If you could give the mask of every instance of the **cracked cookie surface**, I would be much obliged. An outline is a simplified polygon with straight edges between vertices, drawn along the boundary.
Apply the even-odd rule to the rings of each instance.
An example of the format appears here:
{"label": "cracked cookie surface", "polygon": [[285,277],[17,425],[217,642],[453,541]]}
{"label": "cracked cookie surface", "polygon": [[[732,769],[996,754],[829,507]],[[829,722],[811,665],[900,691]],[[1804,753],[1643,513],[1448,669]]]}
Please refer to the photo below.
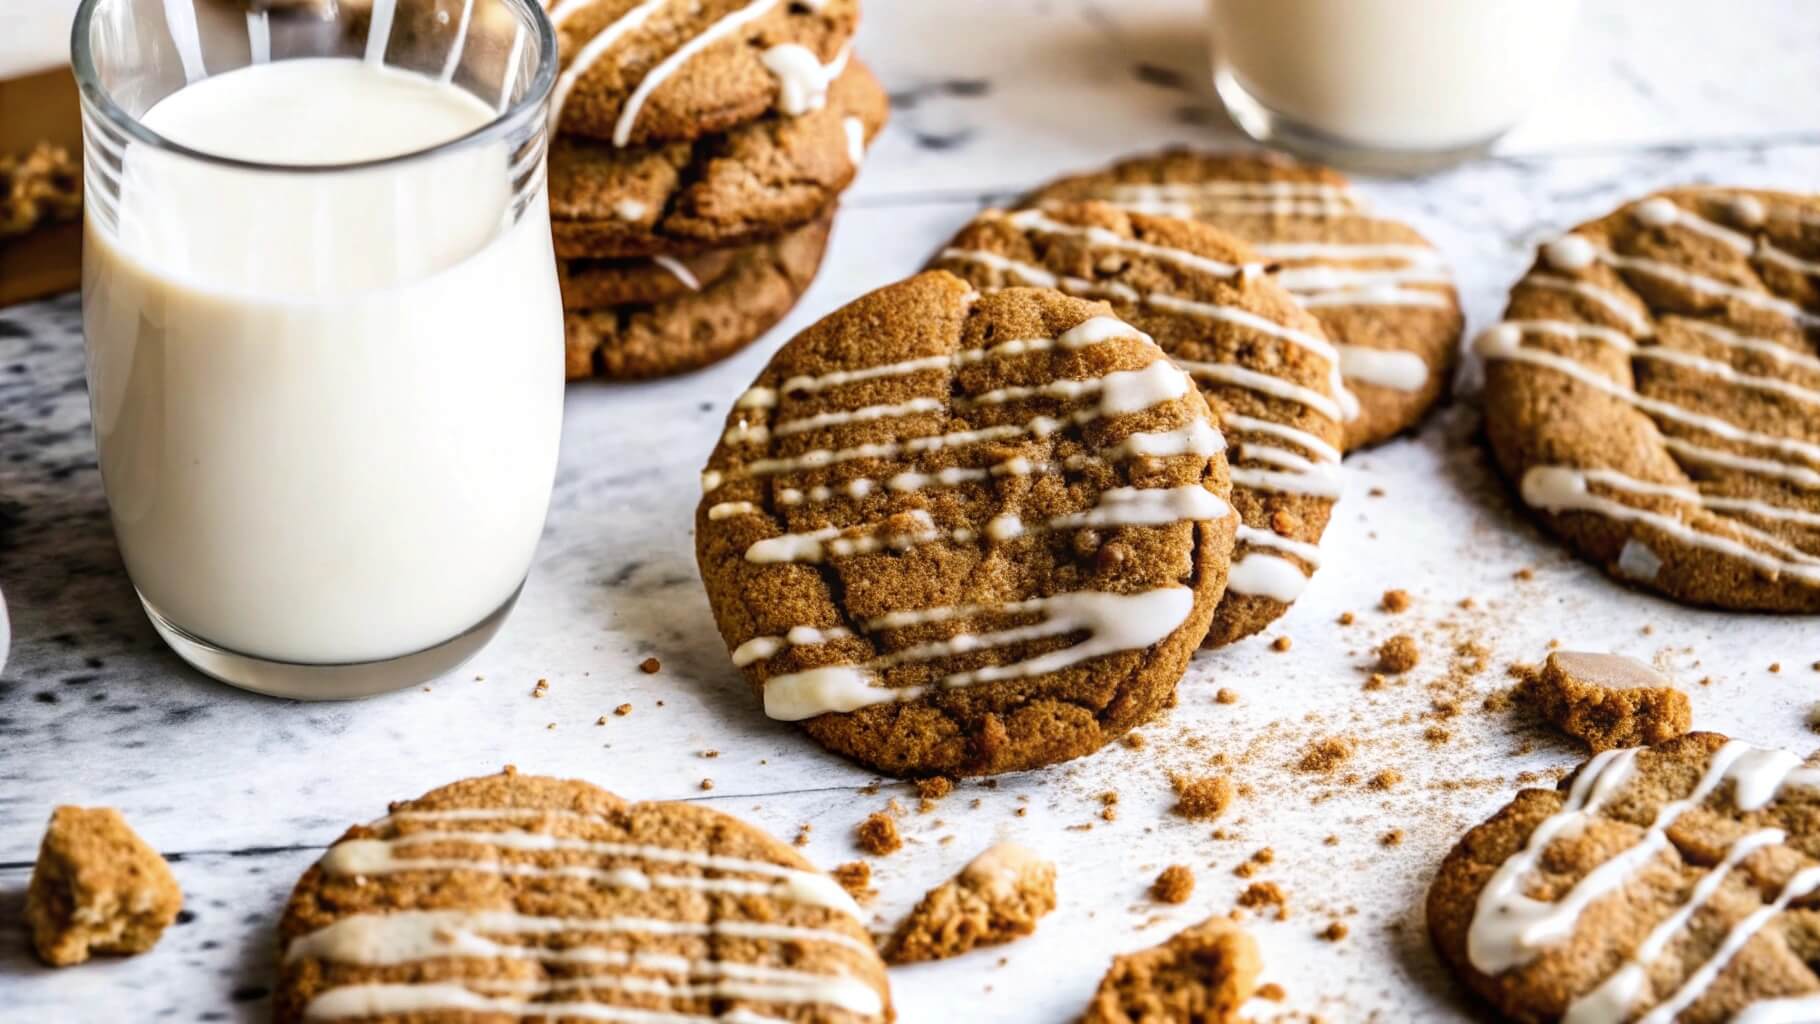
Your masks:
{"label": "cracked cookie surface", "polygon": [[1108,307],[1044,289],[1009,289],[983,297],[955,275],[931,271],[863,296],[788,342],[736,404],[705,471],[696,527],[698,560],[720,631],[771,718],[798,721],[823,745],[892,775],[976,775],[1033,767],[1087,754],[1165,706],[1223,591],[1235,524],[1221,438],[1203,397],[1147,337],[1111,316]]}

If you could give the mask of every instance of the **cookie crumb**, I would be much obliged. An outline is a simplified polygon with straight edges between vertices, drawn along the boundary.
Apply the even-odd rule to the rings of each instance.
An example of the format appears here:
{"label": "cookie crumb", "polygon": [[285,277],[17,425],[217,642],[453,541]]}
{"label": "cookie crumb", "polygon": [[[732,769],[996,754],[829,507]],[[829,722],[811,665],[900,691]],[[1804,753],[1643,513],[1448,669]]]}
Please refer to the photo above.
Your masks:
{"label": "cookie crumb", "polygon": [[1381,598],[1381,607],[1386,611],[1394,614],[1403,612],[1411,606],[1412,600],[1407,591],[1402,589],[1392,589],[1384,592]]}
{"label": "cookie crumb", "polygon": [[1686,695],[1673,687],[1668,678],[1646,664],[1619,655],[1566,651],[1551,652],[1540,671],[1527,671],[1517,689],[1518,698],[1526,702],[1562,731],[1583,741],[1594,753],[1629,746],[1654,745],[1685,734],[1691,726],[1691,705]]}
{"label": "cookie crumb", "polygon": [[634,707],[629,703],[623,703],[614,709],[613,713],[617,716],[623,717],[630,714]]}
{"label": "cookie crumb", "polygon": [[1239,699],[1238,693],[1230,688],[1221,687],[1215,694],[1215,701],[1220,704],[1229,705],[1237,703]]}
{"label": "cookie crumb", "polygon": [[1374,775],[1368,782],[1370,788],[1381,791],[1391,789],[1401,782],[1404,777],[1396,769],[1383,769]]}
{"label": "cookie crumb", "polygon": [[1768,668],[1769,672],[1774,673],[1780,673],[1782,669],[1781,662],[1772,662]]}
{"label": "cookie crumb", "polygon": [[1151,894],[1157,901],[1173,904],[1180,904],[1189,900],[1195,885],[1195,876],[1190,868],[1181,864],[1174,864],[1165,868],[1154,881],[1151,887]]}
{"label": "cookie crumb", "polygon": [[1256,993],[1257,997],[1272,1002],[1283,1002],[1286,998],[1286,991],[1280,984],[1273,982],[1264,984],[1258,988]]}
{"label": "cookie crumb", "polygon": [[69,966],[87,961],[94,954],[131,955],[149,951],[179,914],[183,895],[165,860],[130,828],[116,809],[60,806],[53,811],[38,852],[26,895],[24,913],[38,957],[51,966]]}
{"label": "cookie crumb", "polygon": [[607,724],[607,716],[603,714],[596,719],[595,725],[600,726]]}
{"label": "cookie crumb", "polygon": [[1040,919],[1055,908],[1055,865],[1019,844],[1001,841],[977,856],[951,879],[927,893],[896,930],[884,950],[886,962],[895,965],[945,959],[988,945],[1001,944],[1033,933]]}
{"label": "cookie crumb", "polygon": [[699,788],[704,791],[710,791],[714,789],[714,781],[710,778],[703,778],[699,784]]}
{"label": "cookie crumb", "polygon": [[915,780],[914,785],[920,799],[919,812],[926,813],[933,809],[936,802],[946,797],[953,791],[954,785],[951,779],[941,776],[933,776],[926,778]]}
{"label": "cookie crumb", "polygon": [[836,882],[858,903],[863,905],[871,902],[877,895],[877,890],[871,887],[871,866],[863,861],[851,861],[838,866],[830,873]]}
{"label": "cookie crumb", "polygon": [[655,674],[661,670],[661,662],[655,657],[647,657],[639,663],[638,667],[643,674]]}
{"label": "cookie crumb", "polygon": [[889,855],[902,847],[903,843],[894,819],[884,811],[870,813],[856,829],[857,845],[864,851],[875,856]]}
{"label": "cookie crumb", "polygon": [[1080,1024],[1126,1024],[1133,1021],[1193,1020],[1202,1024],[1226,1024],[1237,1019],[1241,1007],[1253,995],[1262,963],[1254,940],[1234,923],[1217,916],[1181,932],[1157,946],[1115,958],[1080,1020]]}
{"label": "cookie crumb", "polygon": [[1388,681],[1386,677],[1380,673],[1374,673],[1369,675],[1363,686],[1363,690],[1372,691],[1382,690],[1386,686]]}
{"label": "cookie crumb", "polygon": [[1330,772],[1350,759],[1354,751],[1352,741],[1343,737],[1327,737],[1311,743],[1295,766],[1299,772]]}
{"label": "cookie crumb", "polygon": [[1290,651],[1292,647],[1292,641],[1290,637],[1286,635],[1280,635],[1271,643],[1271,649],[1276,652],[1281,653]]}
{"label": "cookie crumb", "polygon": [[1345,626],[1353,624],[1356,620],[1355,614],[1349,610],[1341,613],[1338,617],[1338,624]]}
{"label": "cookie crumb", "polygon": [[1533,569],[1529,567],[1525,567],[1518,570],[1513,573],[1513,578],[1520,581],[1531,581],[1536,577]]}
{"label": "cookie crumb", "polygon": [[1250,884],[1238,897],[1239,905],[1248,909],[1261,910],[1274,907],[1278,921],[1289,917],[1286,895],[1276,883],[1268,881],[1258,881]]}
{"label": "cookie crumb", "polygon": [[1414,668],[1419,662],[1419,651],[1413,638],[1408,634],[1397,634],[1384,642],[1377,650],[1379,670],[1393,674],[1401,674]]}
{"label": "cookie crumb", "polygon": [[806,822],[799,825],[796,833],[792,840],[793,844],[798,847],[805,847],[809,843],[812,830],[812,824]]}
{"label": "cookie crumb", "polygon": [[1403,829],[1399,828],[1392,828],[1380,836],[1380,844],[1387,847],[1392,847],[1401,845],[1406,835]]}
{"label": "cookie crumb", "polygon": [[549,689],[549,683],[547,679],[541,678],[536,681],[531,693],[532,698],[541,698],[545,697]]}
{"label": "cookie crumb", "polygon": [[1192,819],[1209,819],[1217,817],[1229,807],[1234,797],[1234,788],[1229,778],[1222,775],[1202,777],[1175,777],[1172,782],[1178,798],[1173,810],[1175,814]]}
{"label": "cookie crumb", "polygon": [[1339,942],[1349,934],[1349,928],[1345,923],[1337,920],[1330,923],[1327,927],[1317,934],[1319,938],[1329,942]]}
{"label": "cookie crumb", "polygon": [[1146,737],[1142,733],[1136,732],[1130,732],[1123,737],[1122,742],[1127,748],[1136,750],[1145,748],[1147,741]]}

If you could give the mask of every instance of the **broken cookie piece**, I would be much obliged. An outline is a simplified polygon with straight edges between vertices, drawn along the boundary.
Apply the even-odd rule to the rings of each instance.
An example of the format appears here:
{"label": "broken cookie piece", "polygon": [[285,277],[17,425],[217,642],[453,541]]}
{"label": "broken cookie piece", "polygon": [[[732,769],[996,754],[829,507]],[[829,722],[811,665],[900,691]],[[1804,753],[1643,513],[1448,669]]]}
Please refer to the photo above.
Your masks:
{"label": "broken cookie piece", "polygon": [[130,829],[116,809],[61,806],[54,811],[41,846],[27,894],[25,912],[38,955],[51,966],[82,964],[94,953],[128,955],[148,951],[178,914],[183,894],[164,859]]}
{"label": "broken cookie piece", "polygon": [[1033,933],[1039,919],[1055,908],[1055,865],[1021,845],[1003,841],[985,850],[950,880],[927,893],[899,927],[884,951],[887,964],[896,965],[943,959],[966,953],[980,946],[1001,944]]}
{"label": "broken cookie piece", "polygon": [[1691,707],[1686,695],[1673,687],[1668,678],[1650,666],[1624,656],[1586,652],[1558,651],[1551,653],[1542,669],[1528,673],[1517,692],[1559,729],[1584,741],[1594,753],[1624,747],[1657,744],[1685,734],[1691,726]]}
{"label": "broken cookie piece", "polygon": [[1149,1024],[1153,1022],[1182,1022],[1186,1024],[1220,1024],[1237,1019],[1239,1008],[1252,996],[1262,964],[1254,939],[1226,918],[1213,918],[1181,932],[1158,946],[1115,958],[1081,1020],[1081,1024]]}

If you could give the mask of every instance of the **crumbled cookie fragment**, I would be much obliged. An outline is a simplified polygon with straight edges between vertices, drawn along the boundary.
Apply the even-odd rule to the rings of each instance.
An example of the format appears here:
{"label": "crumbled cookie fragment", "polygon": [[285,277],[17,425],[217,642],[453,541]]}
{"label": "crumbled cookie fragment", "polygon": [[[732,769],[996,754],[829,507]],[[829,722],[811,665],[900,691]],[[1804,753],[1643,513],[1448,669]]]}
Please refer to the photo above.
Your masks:
{"label": "crumbled cookie fragment", "polygon": [[1194,1024],[1221,1024],[1237,1020],[1240,1007],[1252,996],[1262,966],[1256,944],[1248,934],[1227,919],[1213,918],[1179,933],[1159,946],[1115,958],[1082,1017],[1081,1024],[1138,1024],[1142,1022],[1187,1022]]}
{"label": "crumbled cookie fragment", "polygon": [[927,813],[935,808],[937,802],[950,794],[954,787],[952,780],[942,775],[915,780],[915,787],[919,797],[919,813]]}
{"label": "crumbled cookie fragment", "polygon": [[1122,739],[1123,745],[1130,749],[1137,750],[1145,748],[1148,741],[1144,734],[1135,731],[1126,734]]}
{"label": "crumbled cookie fragment", "polygon": [[8,154],[0,155],[0,240],[26,234],[40,225],[75,219],[81,212],[83,182],[80,161],[63,147],[40,142],[28,155],[20,156]]}
{"label": "crumbled cookie fragment", "polygon": [[1195,876],[1190,868],[1181,864],[1174,864],[1165,868],[1157,877],[1150,888],[1151,895],[1158,901],[1173,904],[1185,903],[1192,894],[1195,884]]}
{"label": "crumbled cookie fragment", "polygon": [[1349,934],[1349,927],[1343,922],[1337,920],[1332,922],[1318,934],[1319,938],[1331,942],[1339,942]]}
{"label": "crumbled cookie fragment", "polygon": [[1368,783],[1370,788],[1381,791],[1391,789],[1401,782],[1403,778],[1402,774],[1394,769],[1384,769],[1374,774]]}
{"label": "crumbled cookie fragment", "polygon": [[530,695],[534,698],[540,699],[546,696],[549,690],[549,683],[547,679],[541,678],[536,681]]}
{"label": "crumbled cookie fragment", "polygon": [[1290,651],[1292,647],[1292,639],[1286,635],[1282,635],[1275,638],[1271,645],[1271,649],[1276,652],[1281,653]]}
{"label": "crumbled cookie fragment", "polygon": [[1353,756],[1354,746],[1350,739],[1336,736],[1323,738],[1311,744],[1296,765],[1297,770],[1304,772],[1316,772],[1323,773],[1332,771],[1348,761]]}
{"label": "crumbled cookie fragment", "polygon": [[1400,674],[1411,670],[1419,663],[1420,655],[1413,637],[1407,634],[1397,634],[1384,642],[1377,650],[1378,659],[1377,666],[1381,671],[1393,674]]}
{"label": "crumbled cookie fragment", "polygon": [[1215,693],[1215,701],[1220,704],[1229,705],[1237,703],[1239,699],[1238,693],[1234,689],[1222,687]]}
{"label": "crumbled cookie fragment", "polygon": [[1223,776],[1177,777],[1172,780],[1177,796],[1174,813],[1184,817],[1199,819],[1208,819],[1217,817],[1229,807],[1234,797],[1234,788],[1229,778]]}
{"label": "crumbled cookie fragment", "polygon": [[1239,906],[1260,911],[1268,908],[1274,908],[1278,919],[1286,919],[1288,915],[1287,896],[1276,883],[1268,881],[1258,881],[1250,884],[1238,897]]}
{"label": "crumbled cookie fragment", "polygon": [[1381,599],[1381,607],[1386,611],[1394,614],[1403,612],[1411,606],[1412,600],[1408,592],[1402,589],[1392,589],[1384,592]]}
{"label": "crumbled cookie fragment", "polygon": [[895,821],[889,814],[881,811],[870,814],[856,829],[856,840],[861,850],[876,856],[889,855],[902,847],[903,843]]}
{"label": "crumbled cookie fragment", "polygon": [[654,674],[661,670],[661,662],[655,657],[647,657],[640,662],[638,667],[643,674]]}
{"label": "crumbled cookie fragment", "polygon": [[182,901],[181,891],[164,859],[129,827],[116,809],[61,806],[52,813],[29,884],[24,913],[38,956],[53,967],[80,964],[95,954],[130,955],[148,951],[178,914]]}
{"label": "crumbled cookie fragment", "polygon": [[862,861],[851,861],[838,866],[830,874],[857,903],[864,904],[870,903],[877,895],[877,890],[871,887],[871,869],[869,863]]}
{"label": "crumbled cookie fragment", "polygon": [[1403,829],[1399,828],[1392,828],[1381,835],[1379,840],[1381,845],[1388,847],[1400,846],[1406,835]]}
{"label": "crumbled cookie fragment", "polygon": [[1527,673],[1517,693],[1559,729],[1584,741],[1594,753],[1621,747],[1656,744],[1685,734],[1691,726],[1691,705],[1686,695],[1673,687],[1668,678],[1646,664],[1618,655],[1567,651],[1551,652],[1541,670]]}
{"label": "crumbled cookie fragment", "polygon": [[1356,620],[1356,616],[1352,611],[1347,611],[1340,614],[1337,620],[1338,624],[1345,626],[1352,625]]}
{"label": "crumbled cookie fragment", "polygon": [[1055,865],[1017,843],[1001,842],[985,850],[951,879],[927,893],[894,933],[885,950],[887,963],[895,965],[950,958],[983,946],[1001,944],[1033,933],[1039,920],[1055,908]]}
{"label": "crumbled cookie fragment", "polygon": [[634,707],[629,703],[623,703],[615,707],[613,713],[617,716],[623,717],[630,714]]}
{"label": "crumbled cookie fragment", "polygon": [[710,791],[714,789],[714,781],[710,778],[703,778],[699,784],[699,788],[704,791]]}

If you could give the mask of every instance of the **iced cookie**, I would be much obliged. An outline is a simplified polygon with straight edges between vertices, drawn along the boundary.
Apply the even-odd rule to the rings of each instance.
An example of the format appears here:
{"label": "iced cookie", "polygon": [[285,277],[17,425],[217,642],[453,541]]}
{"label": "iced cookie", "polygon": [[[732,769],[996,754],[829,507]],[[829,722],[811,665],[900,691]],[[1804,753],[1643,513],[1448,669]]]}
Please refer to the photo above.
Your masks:
{"label": "iced cookie", "polygon": [[179,913],[183,896],[165,860],[133,831],[115,809],[65,806],[55,809],[39,850],[26,896],[24,917],[31,930],[34,948],[43,961],[56,967],[84,963],[94,954],[131,955],[150,950]]}
{"label": "iced cookie", "polygon": [[1225,1024],[1239,1019],[1238,1012],[1254,991],[1262,963],[1255,941],[1235,923],[1216,917],[1180,932],[1158,946],[1115,958],[1083,1015],[1080,1024],[1161,1024],[1185,1021],[1194,1024]]}
{"label": "iced cookie", "polygon": [[1445,394],[1456,363],[1464,317],[1443,255],[1411,226],[1374,213],[1342,174],[1264,153],[1202,153],[1174,150],[1124,160],[1102,171],[1068,177],[1040,190],[1028,200],[1033,204],[1089,199],[1107,201],[1132,211],[1200,220],[1246,241],[1270,267],[1272,276],[1318,319],[1339,352],[1343,378],[1358,404],[1345,420],[1344,450],[1378,443],[1413,426]]}
{"label": "iced cookie", "polygon": [[715,283],[753,246],[713,250],[681,256],[664,255],[615,259],[558,260],[559,281],[565,310],[577,311],[631,304],[653,304],[698,292]]}
{"label": "iced cookie", "polygon": [[507,773],[460,781],[399,804],[376,822],[353,827],[298,881],[279,927],[279,979],[272,1004],[275,1021],[404,1020],[788,1021],[794,1024],[859,1024],[893,1019],[885,969],[849,895],[786,844],[728,815],[689,804],[627,802],[586,782],[520,775]]}
{"label": "iced cookie", "polygon": [[1442,959],[1507,1020],[1597,1024],[1700,1024],[1820,1021],[1813,898],[1820,892],[1820,769],[1804,767],[1794,754],[1761,748],[1710,733],[1695,733],[1657,746],[1607,751],[1592,758],[1556,790],[1525,790],[1494,816],[1468,833],[1447,857],[1428,895],[1428,925]]}
{"label": "iced cookie", "polygon": [[1206,641],[1215,647],[1254,634],[1287,610],[1320,563],[1319,541],[1341,487],[1338,446],[1345,406],[1340,394],[1336,354],[1319,325],[1288,293],[1259,273],[1258,258],[1246,245],[1201,223],[1134,213],[1096,202],[983,214],[938,255],[931,265],[962,275],[983,291],[1018,285],[1040,285],[1110,302],[1117,315],[1145,331],[1198,382],[1229,441],[1233,500],[1243,519],[1225,598]]}
{"label": "iced cookie", "polygon": [[1649,196],[1549,242],[1513,291],[1503,322],[1481,334],[1475,346],[1487,362],[1486,428],[1496,460],[1526,505],[1576,551],[1621,579],[1688,603],[1740,610],[1820,612],[1820,360],[1815,341],[1820,316],[1820,197],[1691,187]]}
{"label": "iced cookie", "polygon": [[731,266],[710,284],[652,303],[565,312],[567,376],[571,379],[595,376],[611,379],[640,379],[689,371],[722,359],[749,344],[784,317],[813,280],[825,250],[831,218],[824,218],[777,240],[750,247],[735,256]]}
{"label": "iced cookie", "polygon": [[1223,592],[1234,527],[1222,437],[1194,384],[1144,334],[1110,315],[1108,307],[1044,289],[1007,289],[983,296],[954,275],[933,271],[864,295],[789,341],[736,403],[706,468],[696,521],[698,561],[721,634],[771,718],[797,722],[827,747],[893,775],[974,775],[1035,767],[1090,753],[1166,705]]}
{"label": "iced cookie", "polygon": [[558,137],[551,142],[549,169],[551,211],[557,256],[567,259],[674,255],[748,244],[807,223],[827,211],[856,174],[867,145],[885,123],[889,103],[880,84],[855,60],[832,86],[826,105],[799,116],[770,115],[709,139],[624,150],[590,140]]}

